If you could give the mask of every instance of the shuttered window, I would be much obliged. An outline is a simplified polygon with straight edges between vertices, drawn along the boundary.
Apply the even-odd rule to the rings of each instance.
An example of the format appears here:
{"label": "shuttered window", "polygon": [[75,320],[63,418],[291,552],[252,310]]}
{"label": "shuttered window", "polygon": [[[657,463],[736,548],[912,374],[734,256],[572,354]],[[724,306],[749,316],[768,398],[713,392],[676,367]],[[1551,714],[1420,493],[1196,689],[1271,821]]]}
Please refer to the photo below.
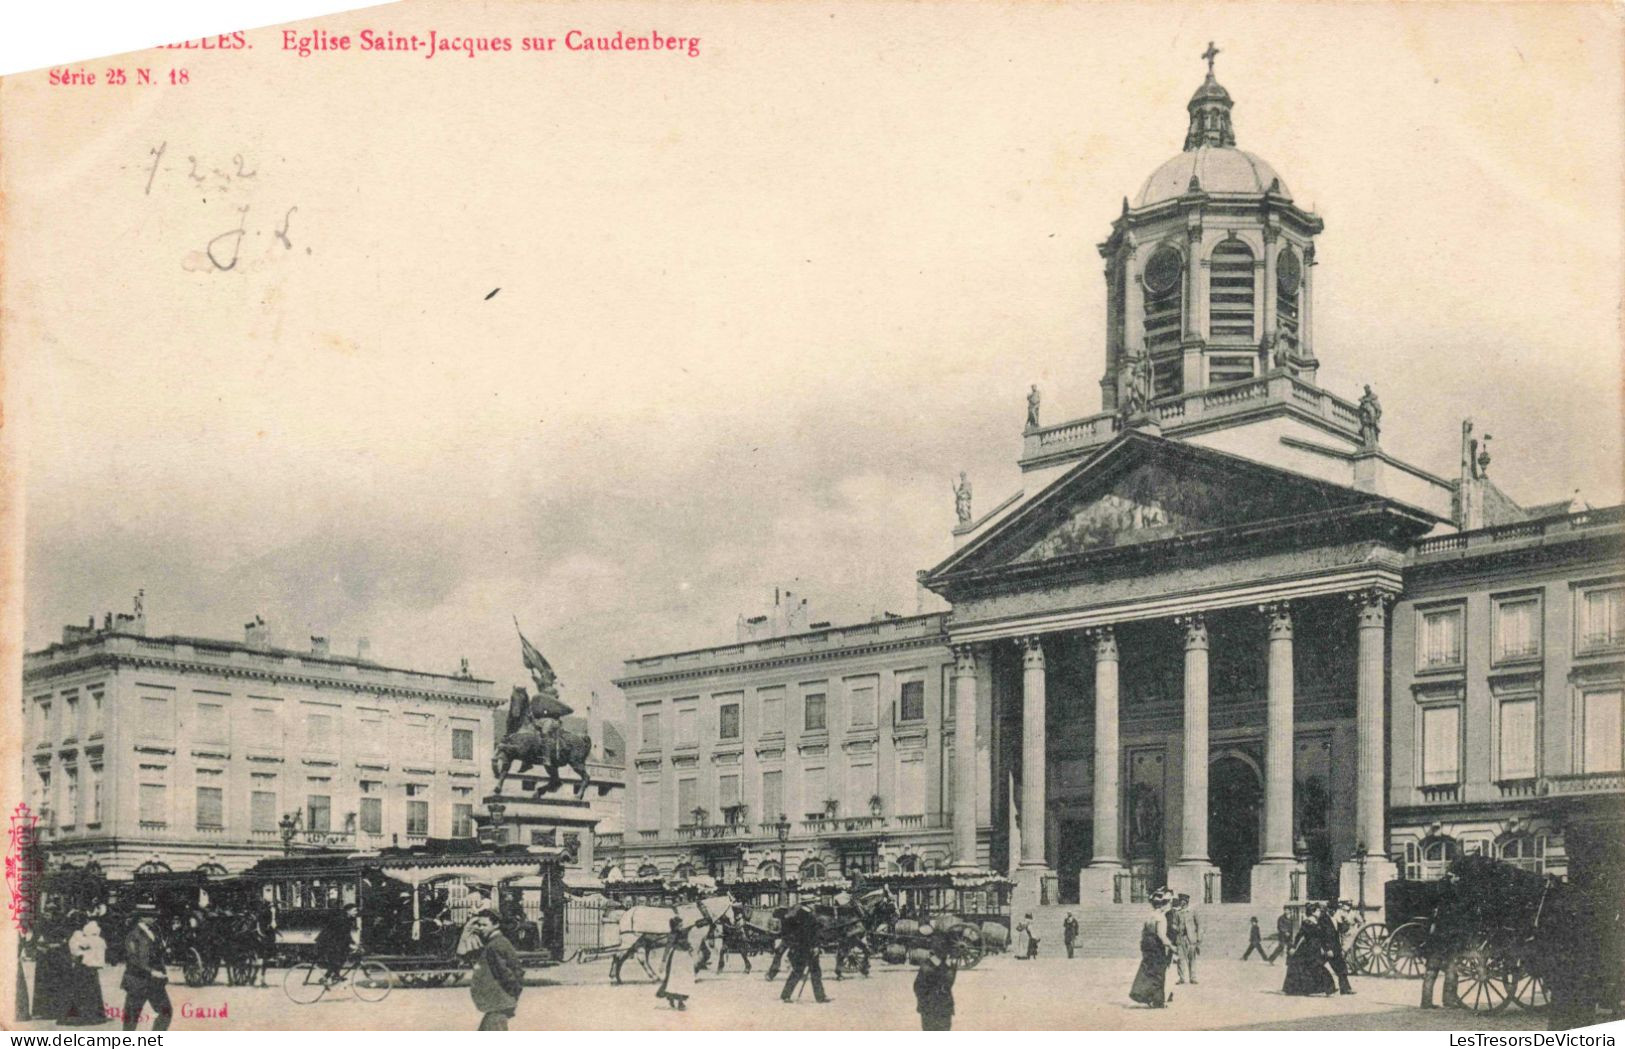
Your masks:
{"label": "shuttered window", "polygon": [[1210,263],[1210,333],[1212,338],[1254,339],[1255,335],[1254,254],[1246,243],[1237,239],[1228,239],[1215,246]]}

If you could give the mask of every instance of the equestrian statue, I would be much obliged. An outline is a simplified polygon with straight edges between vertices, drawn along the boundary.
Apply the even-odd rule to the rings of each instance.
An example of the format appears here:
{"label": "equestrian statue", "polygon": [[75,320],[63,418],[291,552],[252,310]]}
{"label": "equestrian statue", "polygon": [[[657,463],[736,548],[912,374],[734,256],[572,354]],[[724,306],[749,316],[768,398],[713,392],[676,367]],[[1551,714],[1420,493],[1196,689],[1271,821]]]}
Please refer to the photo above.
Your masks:
{"label": "equestrian statue", "polygon": [[559,682],[548,661],[520,633],[522,656],[536,686],[536,694],[532,697],[523,686],[515,686],[511,694],[504,734],[494,748],[492,766],[498,795],[514,761],[519,761],[517,772],[522,774],[533,767],[545,767],[549,778],[536,789],[537,798],[557,790],[563,784],[558,769],[566,765],[577,774],[578,781],[573,794],[578,801],[584,796],[591,782],[587,762],[592,746],[589,734],[564,729],[562,719],[575,711],[559,699]]}

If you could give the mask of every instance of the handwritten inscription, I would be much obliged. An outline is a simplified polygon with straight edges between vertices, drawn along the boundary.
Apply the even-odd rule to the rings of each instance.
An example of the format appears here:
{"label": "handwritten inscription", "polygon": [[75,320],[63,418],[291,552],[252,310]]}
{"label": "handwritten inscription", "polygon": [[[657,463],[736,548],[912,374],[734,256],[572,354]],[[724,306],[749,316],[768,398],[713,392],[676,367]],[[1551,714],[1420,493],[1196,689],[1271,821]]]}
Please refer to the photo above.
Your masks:
{"label": "handwritten inscription", "polygon": [[313,255],[312,246],[302,237],[296,219],[299,207],[288,200],[266,199],[259,191],[261,163],[244,150],[220,156],[188,152],[183,155],[166,141],[150,147],[138,169],[143,197],[194,198],[196,206],[219,216],[220,223],[198,246],[185,253],[181,266],[190,271],[220,274],[239,271],[245,262],[258,262],[291,252]]}

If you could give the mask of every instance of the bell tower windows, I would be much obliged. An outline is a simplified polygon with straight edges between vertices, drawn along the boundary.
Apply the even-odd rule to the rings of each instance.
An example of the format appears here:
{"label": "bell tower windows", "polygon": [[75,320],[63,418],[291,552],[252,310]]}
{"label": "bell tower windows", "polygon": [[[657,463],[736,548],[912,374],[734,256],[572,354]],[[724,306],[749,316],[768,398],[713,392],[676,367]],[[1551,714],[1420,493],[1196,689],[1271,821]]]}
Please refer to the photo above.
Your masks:
{"label": "bell tower windows", "polygon": [[1284,352],[1296,355],[1299,349],[1300,313],[1300,295],[1302,288],[1303,267],[1300,257],[1290,244],[1281,249],[1276,262],[1276,326],[1278,343]]}
{"label": "bell tower windows", "polygon": [[1178,249],[1166,243],[1153,251],[1141,277],[1145,286],[1144,305],[1144,324],[1146,347],[1154,356],[1161,352],[1177,349],[1180,343],[1183,307],[1183,277],[1185,261]]}
{"label": "bell tower windows", "polygon": [[1214,340],[1253,340],[1256,336],[1255,313],[1255,268],[1253,251],[1244,241],[1233,237],[1220,242],[1214,249],[1210,263],[1210,337]]}

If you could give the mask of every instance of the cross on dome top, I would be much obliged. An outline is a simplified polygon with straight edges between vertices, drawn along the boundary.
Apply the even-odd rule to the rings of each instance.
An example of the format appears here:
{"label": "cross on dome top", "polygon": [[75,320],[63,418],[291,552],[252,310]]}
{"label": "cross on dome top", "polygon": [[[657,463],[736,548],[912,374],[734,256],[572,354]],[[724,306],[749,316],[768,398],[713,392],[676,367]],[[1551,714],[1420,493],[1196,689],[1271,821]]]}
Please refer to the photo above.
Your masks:
{"label": "cross on dome top", "polygon": [[1234,147],[1236,143],[1230,116],[1232,101],[1228,93],[1216,80],[1213,67],[1215,58],[1221,52],[1211,40],[1201,57],[1207,61],[1207,76],[1189,101],[1190,124],[1183,150],[1189,151],[1206,146]]}

